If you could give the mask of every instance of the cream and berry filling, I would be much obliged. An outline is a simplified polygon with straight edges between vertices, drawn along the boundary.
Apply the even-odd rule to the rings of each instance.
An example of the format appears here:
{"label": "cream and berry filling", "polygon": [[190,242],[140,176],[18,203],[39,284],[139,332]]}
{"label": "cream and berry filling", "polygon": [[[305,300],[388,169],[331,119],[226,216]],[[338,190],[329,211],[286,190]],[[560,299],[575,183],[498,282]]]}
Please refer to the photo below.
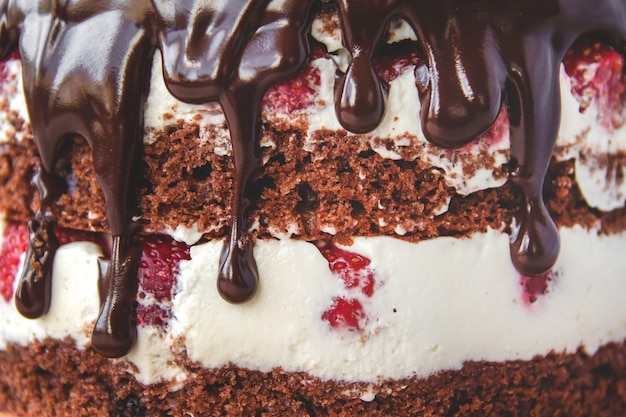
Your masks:
{"label": "cream and berry filling", "polygon": [[[538,277],[521,277],[507,258],[508,235],[493,230],[466,238],[439,238],[415,244],[388,237],[357,238],[350,247],[325,242],[279,241],[258,241],[255,250],[263,283],[255,299],[241,306],[225,302],[216,292],[216,262],[222,242],[212,241],[190,247],[166,237],[150,237],[140,240],[143,249],[137,300],[138,342],[128,356],[120,360],[144,384],[172,380],[174,389],[189,376],[179,359],[183,355],[209,368],[234,364],[245,368],[269,371],[275,368],[317,376],[321,378],[374,383],[387,378],[425,377],[440,370],[460,368],[465,361],[527,360],[551,352],[574,352],[581,346],[591,354],[601,345],[626,338],[626,308],[621,298],[626,288],[626,259],[620,254],[626,243],[626,233],[607,236],[577,227],[561,230],[563,245],[559,261],[550,274]],[[91,329],[97,314],[98,257],[107,252],[106,239],[99,235],[72,236],[72,232],[60,231],[59,236],[66,236],[55,260],[51,311],[40,320],[26,320],[15,310],[11,297],[10,275],[18,263],[6,260],[2,267],[4,285],[0,308],[0,348],[9,343],[27,344],[35,339],[72,337],[81,348],[89,345]],[[20,226],[7,225],[2,250],[2,260],[20,258],[26,236]]]}
{"label": "cream and berry filling", "polygon": [[[516,226],[503,224],[499,230],[492,229],[460,238],[440,237],[415,243],[391,237],[356,237],[351,245],[342,246],[329,240],[310,242],[288,239],[299,230],[275,231],[275,240],[257,240],[254,252],[260,272],[260,287],[254,299],[243,305],[231,305],[219,297],[215,280],[222,241],[202,241],[204,230],[174,224],[152,236],[136,237],[142,251],[136,307],[139,338],[132,351],[122,361],[141,382],[184,381],[188,372],[178,361],[183,354],[209,368],[234,364],[251,369],[299,371],[326,379],[373,382],[388,378],[425,377],[440,370],[459,368],[465,361],[527,359],[553,351],[572,352],[581,346],[591,353],[606,343],[626,338],[626,309],[620,299],[625,289],[626,262],[621,254],[626,242],[626,233],[602,234],[597,227],[560,228],[562,246],[558,262],[550,273],[537,277],[522,277],[511,264],[506,230]],[[621,160],[626,150],[626,128],[624,124],[623,57],[605,46],[582,42],[568,56],[561,72],[562,120],[555,159],[576,159],[576,180],[588,205],[606,212],[622,206],[626,195]],[[394,29],[394,52],[377,62],[378,75],[389,84],[387,111],[380,126],[363,138],[375,152],[390,160],[423,160],[444,173],[447,183],[461,196],[505,184],[510,145],[507,113],[503,110],[492,128],[461,150],[442,150],[428,143],[420,131],[418,91],[415,86],[420,60],[401,26]],[[56,230],[61,246],[54,260],[51,311],[39,320],[25,320],[14,308],[12,297],[27,239],[26,228],[7,222],[0,252],[0,349],[8,343],[26,344],[35,339],[72,337],[80,347],[88,346],[98,307],[98,257],[108,256],[108,238],[104,234]],[[267,123],[301,123],[310,138],[303,151],[315,150],[316,131],[333,130],[348,134],[339,126],[333,107],[333,81],[343,53],[326,40],[299,77],[270,89],[265,97],[263,116]],[[218,105],[187,105],[172,98],[165,87],[156,64],[145,112],[145,144],[153,143],[159,133],[181,120],[198,124],[202,139],[212,141],[216,153],[230,156],[231,148],[224,117]],[[14,58],[3,70],[7,97],[19,96],[19,62]],[[3,137],[18,139],[15,117],[2,127]],[[435,214],[446,213],[448,201],[442,201]],[[393,229],[401,237],[407,232],[400,223]],[[261,147],[275,146],[269,138],[261,138]],[[331,240],[334,227],[330,224],[324,230]],[[26,120],[17,107],[9,112]]]}

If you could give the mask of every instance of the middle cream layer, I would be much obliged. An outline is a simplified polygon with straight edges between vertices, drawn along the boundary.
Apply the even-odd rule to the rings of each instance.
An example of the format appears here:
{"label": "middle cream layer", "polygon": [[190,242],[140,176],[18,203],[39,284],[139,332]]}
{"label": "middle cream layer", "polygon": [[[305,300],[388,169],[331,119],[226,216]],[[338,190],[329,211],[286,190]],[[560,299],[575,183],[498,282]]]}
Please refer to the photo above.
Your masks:
{"label": "middle cream layer", "polygon": [[[553,351],[573,352],[582,345],[591,354],[602,344],[626,339],[626,303],[622,302],[626,287],[626,256],[626,233],[607,236],[578,228],[561,230],[562,251],[545,295],[540,295],[533,304],[525,299],[521,278],[511,264],[508,249],[509,236],[495,230],[461,239],[439,238],[414,244],[391,238],[358,238],[349,250],[369,258],[376,282],[373,297],[360,297],[367,320],[361,330],[334,329],[321,317],[336,297],[355,296],[331,270],[315,245],[300,241],[259,241],[254,249],[261,277],[258,295],[248,304],[231,305],[219,297],[215,280],[221,242],[210,242],[192,247],[190,261],[182,261],[169,325],[162,327],[140,326],[137,345],[125,359],[137,368],[128,368],[145,384],[167,379],[182,383],[189,375],[172,360],[181,352],[209,368],[232,364],[266,372],[278,366],[286,371],[301,371],[324,379],[375,382],[385,378],[424,377],[440,370],[460,368],[465,361],[530,359]],[[62,245],[55,259],[51,311],[39,320],[28,320],[19,315],[13,304],[0,299],[0,349],[10,342],[26,344],[36,339],[72,337],[82,346],[87,346],[99,304],[97,289],[99,247],[85,242]]]}

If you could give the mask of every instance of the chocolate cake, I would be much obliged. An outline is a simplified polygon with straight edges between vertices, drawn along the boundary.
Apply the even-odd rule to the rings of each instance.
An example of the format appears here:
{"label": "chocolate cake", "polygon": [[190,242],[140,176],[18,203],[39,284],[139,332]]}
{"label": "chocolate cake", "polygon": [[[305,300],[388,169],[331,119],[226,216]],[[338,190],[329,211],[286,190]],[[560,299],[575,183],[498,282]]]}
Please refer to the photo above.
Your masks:
{"label": "chocolate cake", "polygon": [[420,0],[114,1],[0,0],[0,373],[0,411],[12,416],[144,416],[181,415],[270,416],[432,415],[437,416],[621,416],[626,414],[626,181],[626,4],[621,0]]}

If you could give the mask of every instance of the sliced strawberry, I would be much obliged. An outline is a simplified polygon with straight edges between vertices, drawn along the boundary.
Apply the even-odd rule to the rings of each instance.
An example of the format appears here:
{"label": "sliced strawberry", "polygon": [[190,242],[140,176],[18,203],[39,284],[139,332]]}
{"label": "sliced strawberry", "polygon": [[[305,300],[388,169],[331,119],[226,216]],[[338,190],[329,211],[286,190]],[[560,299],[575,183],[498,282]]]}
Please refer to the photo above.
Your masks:
{"label": "sliced strawberry", "polygon": [[79,231],[71,229],[57,227],[54,231],[56,237],[60,245],[64,245],[70,243],[84,241],[98,242],[99,238],[97,233],[93,233],[84,231]]}
{"label": "sliced strawberry", "polygon": [[449,149],[443,150],[450,159],[455,158],[454,154],[460,154],[482,149],[494,147],[500,144],[507,136],[510,130],[510,123],[508,113],[506,106],[503,106],[494,122],[487,130],[480,134],[477,138],[461,148],[457,149]]}
{"label": "sliced strawberry", "polygon": [[322,58],[329,58],[329,55],[326,49],[325,45],[313,42],[311,46],[310,57],[309,57],[311,61]]}
{"label": "sliced strawberry", "polygon": [[57,227],[54,231],[56,237],[60,245],[77,242],[93,242],[100,246],[104,253],[105,258],[106,257],[110,256],[110,248],[111,244],[110,237],[103,233],[84,231]]}
{"label": "sliced strawberry", "polygon": [[[180,260],[190,260],[190,248],[186,244],[178,242],[167,236],[144,236],[139,239],[142,250],[142,255],[138,275],[138,298],[145,299],[151,296],[159,303],[169,302],[173,294],[173,290],[179,271]],[[138,323],[153,324],[157,322],[156,318],[160,317],[161,323],[167,321],[170,313],[158,306],[145,308],[140,303],[138,307]]]}
{"label": "sliced strawberry", "polygon": [[21,261],[21,256],[27,251],[29,237],[28,228],[24,225],[9,223],[4,232],[4,238],[0,252],[0,294],[8,303],[13,295],[13,286]]}
{"label": "sliced strawberry", "polygon": [[538,298],[548,293],[549,283],[555,279],[556,273],[552,271],[548,271],[548,272],[538,276],[529,276],[521,275],[520,280],[520,284],[522,288],[522,298],[526,305],[534,304],[538,299]]}
{"label": "sliced strawberry", "polygon": [[20,58],[19,50],[16,49],[16,50],[11,53],[6,59],[1,62],[0,63],[0,83],[7,79],[8,75],[9,77],[9,72],[7,68],[6,63],[10,61],[19,60]]}
{"label": "sliced strawberry", "polygon": [[318,242],[318,248],[329,263],[329,268],[343,280],[345,287],[349,289],[356,288],[360,288],[362,293],[369,297],[373,296],[375,281],[373,272],[370,266],[371,260],[357,253],[344,250],[329,242]]}
{"label": "sliced strawberry", "polygon": [[419,48],[416,42],[410,41],[404,41],[386,45],[382,47],[380,53],[376,55],[373,61],[374,67],[378,77],[388,83],[392,81],[403,73],[406,69],[416,67],[424,62]]}
{"label": "sliced strawberry", "polygon": [[363,325],[368,319],[363,306],[358,298],[370,298],[374,294],[376,282],[370,259],[360,254],[339,248],[331,242],[321,241],[315,243],[329,265],[329,269],[340,279],[347,291],[354,298],[334,297],[332,304],[322,315],[322,319],[328,322],[335,329],[343,328],[351,331],[363,329]]}
{"label": "sliced strawberry", "polygon": [[322,318],[328,322],[333,328],[343,328],[352,331],[356,331],[361,330],[363,325],[367,318],[360,302],[356,299],[346,299],[342,297],[335,297],[330,308],[323,313]]}
{"label": "sliced strawberry", "polygon": [[316,92],[321,83],[321,75],[319,71],[315,66],[309,65],[294,78],[279,84],[275,85],[268,90],[263,101],[263,107],[270,111],[289,114],[295,111],[303,110],[308,107],[314,104]]}
{"label": "sliced strawberry", "polygon": [[617,107],[622,105],[623,96],[626,86],[626,78],[624,74],[624,57],[607,44],[588,38],[583,38],[575,43],[566,54],[563,62],[566,72],[570,76],[572,87],[572,93],[579,102],[581,112],[585,111],[592,103],[596,103],[602,114],[606,114],[608,119]]}

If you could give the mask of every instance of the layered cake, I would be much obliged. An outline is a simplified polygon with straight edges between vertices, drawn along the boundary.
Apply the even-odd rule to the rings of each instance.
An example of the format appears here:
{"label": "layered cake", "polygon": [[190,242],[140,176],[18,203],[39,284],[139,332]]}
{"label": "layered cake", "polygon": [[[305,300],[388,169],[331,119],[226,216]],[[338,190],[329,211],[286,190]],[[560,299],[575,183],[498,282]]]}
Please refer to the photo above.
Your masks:
{"label": "layered cake", "polygon": [[0,232],[0,413],[17,416],[353,416],[487,416],[626,416],[626,78],[625,74],[626,4],[621,0],[507,0],[167,1],[0,0]]}

